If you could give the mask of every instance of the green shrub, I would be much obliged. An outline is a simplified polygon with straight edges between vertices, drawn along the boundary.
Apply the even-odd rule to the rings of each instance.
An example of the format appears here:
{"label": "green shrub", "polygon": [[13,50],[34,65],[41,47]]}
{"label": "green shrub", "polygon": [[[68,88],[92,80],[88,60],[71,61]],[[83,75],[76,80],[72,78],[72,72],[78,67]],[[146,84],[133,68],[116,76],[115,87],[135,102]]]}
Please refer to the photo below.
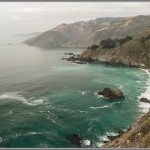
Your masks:
{"label": "green shrub", "polygon": [[88,49],[95,50],[100,47],[98,46],[100,45],[93,45],[90,47],[88,47]]}
{"label": "green shrub", "polygon": [[102,47],[103,48],[112,48],[116,47],[116,43],[115,40],[109,39],[105,39],[107,40],[102,40],[100,43],[100,44]]}

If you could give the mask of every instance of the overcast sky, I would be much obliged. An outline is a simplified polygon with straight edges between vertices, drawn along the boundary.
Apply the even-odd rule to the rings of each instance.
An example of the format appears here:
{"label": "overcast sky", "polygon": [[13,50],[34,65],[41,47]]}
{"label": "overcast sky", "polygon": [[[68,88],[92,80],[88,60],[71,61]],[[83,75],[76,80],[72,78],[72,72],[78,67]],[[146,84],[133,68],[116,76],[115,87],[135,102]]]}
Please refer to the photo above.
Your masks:
{"label": "overcast sky", "polygon": [[145,15],[149,15],[150,13],[150,2],[0,2],[0,34],[4,33],[5,34],[6,32],[11,34],[26,33],[44,31],[52,28],[59,24],[64,23],[70,23],[83,20],[87,20],[94,19],[100,17],[111,17],[126,16]]}

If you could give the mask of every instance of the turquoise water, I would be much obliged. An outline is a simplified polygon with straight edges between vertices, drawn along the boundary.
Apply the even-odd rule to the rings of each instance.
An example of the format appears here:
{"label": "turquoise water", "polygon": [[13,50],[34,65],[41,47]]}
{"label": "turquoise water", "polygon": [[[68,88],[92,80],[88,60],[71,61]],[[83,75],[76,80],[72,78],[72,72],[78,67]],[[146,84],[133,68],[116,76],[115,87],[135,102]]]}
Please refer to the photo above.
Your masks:
{"label": "turquoise water", "polygon": [[[143,112],[142,108],[139,107],[139,96],[146,91],[148,76],[145,72],[139,69],[131,68],[119,68],[102,65],[88,64],[74,64],[61,59],[65,52],[69,52],[80,53],[84,49],[75,49],[71,48],[67,49],[43,49],[35,47],[31,47],[21,44],[16,45],[1,45],[0,48],[0,147],[25,147],[29,148],[42,147],[58,148],[63,147],[77,147],[67,140],[67,136],[74,134],[78,134],[86,139],[91,141],[90,147],[98,147],[105,136],[109,134],[116,133],[118,129],[127,129]],[[96,92],[106,87],[110,87],[121,88],[125,96],[125,100],[117,102],[97,96]]]}

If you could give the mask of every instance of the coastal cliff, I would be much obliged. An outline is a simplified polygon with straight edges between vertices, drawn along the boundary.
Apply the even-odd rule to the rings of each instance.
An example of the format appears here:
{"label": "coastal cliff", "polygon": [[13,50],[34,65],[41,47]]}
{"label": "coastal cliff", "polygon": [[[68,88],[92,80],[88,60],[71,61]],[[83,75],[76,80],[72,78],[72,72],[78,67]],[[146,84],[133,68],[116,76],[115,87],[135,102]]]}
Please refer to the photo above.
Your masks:
{"label": "coastal cliff", "polygon": [[93,45],[86,50],[80,55],[79,59],[82,61],[95,60],[95,62],[103,63],[112,65],[113,66],[126,66],[133,67],[146,68],[150,68],[150,28],[146,28],[146,29],[140,31],[136,33],[132,36],[128,36],[124,38],[118,39],[108,39],[101,41],[99,45]]}
{"label": "coastal cliff", "polygon": [[118,148],[150,148],[150,109],[149,112],[148,112],[144,115],[134,124],[125,132],[119,137],[118,137],[110,142],[103,145],[102,148],[115,148],[113,147]]}

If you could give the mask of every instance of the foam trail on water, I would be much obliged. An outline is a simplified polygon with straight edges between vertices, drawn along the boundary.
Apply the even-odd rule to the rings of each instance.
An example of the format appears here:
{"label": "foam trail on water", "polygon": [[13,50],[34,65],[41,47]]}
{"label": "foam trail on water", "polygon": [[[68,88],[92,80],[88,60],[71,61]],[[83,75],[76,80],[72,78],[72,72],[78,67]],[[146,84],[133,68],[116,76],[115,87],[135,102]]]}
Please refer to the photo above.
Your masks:
{"label": "foam trail on water", "polygon": [[114,102],[110,104],[102,106],[96,107],[90,107],[90,109],[99,109],[106,108],[110,108],[114,106],[114,104],[119,103],[121,102],[119,100],[118,102]]}
{"label": "foam trail on water", "polygon": [[113,106],[111,105],[103,105],[105,106],[95,107],[90,107],[90,109],[98,109],[105,108],[109,108]]}
{"label": "foam trail on water", "polygon": [[4,100],[8,99],[12,100],[11,99],[13,100],[20,101],[27,105],[33,106],[42,105],[46,102],[45,101],[44,99],[39,99],[33,100],[27,99],[21,95],[16,92],[12,93],[5,93],[0,95],[0,100]]}

